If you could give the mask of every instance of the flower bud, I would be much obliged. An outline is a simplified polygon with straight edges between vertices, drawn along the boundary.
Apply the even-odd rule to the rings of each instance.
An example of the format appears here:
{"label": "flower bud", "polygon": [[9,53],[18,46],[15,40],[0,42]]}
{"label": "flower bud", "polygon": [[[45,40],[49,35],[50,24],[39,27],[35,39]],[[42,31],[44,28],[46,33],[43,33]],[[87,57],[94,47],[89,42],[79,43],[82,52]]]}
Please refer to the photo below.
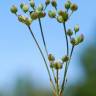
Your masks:
{"label": "flower bud", "polygon": [[30,5],[33,9],[35,5],[35,4],[34,0],[30,0]]}
{"label": "flower bud", "polygon": [[25,23],[25,21],[26,17],[21,15],[19,15],[18,18],[19,21],[23,23]]}
{"label": "flower bud", "polygon": [[20,6],[21,10],[23,8],[24,4],[25,3],[21,3]]}
{"label": "flower bud", "polygon": [[68,19],[68,13],[66,11],[63,13],[63,17],[65,23]]}
{"label": "flower bud", "polygon": [[68,0],[65,4],[65,8],[68,10],[70,7],[71,6],[71,2]]}
{"label": "flower bud", "polygon": [[22,9],[25,13],[28,12],[29,8],[27,4],[24,4],[22,8]]}
{"label": "flower bud", "polygon": [[39,4],[38,8],[36,8],[40,11],[43,11],[43,7],[44,9],[43,4]]}
{"label": "flower bud", "polygon": [[51,62],[50,64],[50,68],[54,68],[54,62]]}
{"label": "flower bud", "polygon": [[59,10],[58,13],[58,15],[63,16],[64,12],[65,11]]}
{"label": "flower bud", "polygon": [[14,5],[13,5],[10,10],[13,14],[16,14],[18,10],[16,6]]}
{"label": "flower bud", "polygon": [[77,45],[77,40],[75,38],[71,38],[71,40],[70,41],[73,46]]}
{"label": "flower bud", "polygon": [[39,18],[42,18],[46,16],[46,13],[45,12],[41,12],[39,15]]}
{"label": "flower bud", "polygon": [[67,35],[70,36],[74,35],[73,34],[73,31],[70,29],[67,30]]}
{"label": "flower bud", "polygon": [[63,57],[62,56],[62,61],[63,63],[69,61],[69,57],[67,55]]}
{"label": "flower bud", "polygon": [[76,34],[79,30],[79,25],[75,25],[74,30]]}
{"label": "flower bud", "polygon": [[46,0],[45,2],[46,6],[50,4],[50,0]]}
{"label": "flower bud", "polygon": [[50,61],[54,61],[55,59],[55,57],[51,54],[48,55],[48,60]]}
{"label": "flower bud", "polygon": [[55,11],[51,11],[51,9],[48,13],[49,17],[51,18],[55,18],[56,16],[56,12]]}
{"label": "flower bud", "polygon": [[25,24],[28,26],[30,26],[32,22],[32,19],[30,18],[26,18],[25,20]]}
{"label": "flower bud", "polygon": [[57,16],[57,20],[59,23],[63,23],[64,21],[63,17],[61,16]]}
{"label": "flower bud", "polygon": [[77,4],[71,4],[71,7],[70,7],[72,11],[76,11],[78,8]]}
{"label": "flower bud", "polygon": [[37,12],[34,12],[30,13],[30,16],[32,20],[36,20],[38,17],[38,16]]}
{"label": "flower bud", "polygon": [[51,5],[52,3],[52,6],[56,8],[57,7],[57,3],[56,0],[52,0]]}
{"label": "flower bud", "polygon": [[62,62],[58,61],[55,61],[54,63],[54,67],[56,70],[61,69],[62,69],[63,65],[62,67]]}
{"label": "flower bud", "polygon": [[83,42],[84,40],[84,35],[82,33],[78,38],[77,36],[77,40],[78,44]]}

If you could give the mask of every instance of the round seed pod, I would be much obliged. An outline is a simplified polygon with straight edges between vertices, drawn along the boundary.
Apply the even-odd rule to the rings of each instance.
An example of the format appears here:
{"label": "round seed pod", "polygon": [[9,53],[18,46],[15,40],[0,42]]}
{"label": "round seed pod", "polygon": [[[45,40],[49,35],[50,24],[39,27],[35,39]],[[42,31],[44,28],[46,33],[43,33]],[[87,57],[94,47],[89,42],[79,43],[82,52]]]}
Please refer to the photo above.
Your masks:
{"label": "round seed pod", "polygon": [[72,11],[76,11],[78,8],[77,4],[74,3],[73,5],[72,3],[70,8]]}
{"label": "round seed pod", "polygon": [[32,22],[32,19],[30,18],[26,18],[25,20],[25,24],[28,26],[30,26]]}
{"label": "round seed pod", "polygon": [[21,3],[20,6],[21,10],[23,7],[24,3]]}
{"label": "round seed pod", "polygon": [[64,12],[65,11],[59,10],[58,13],[58,15],[63,16]]}
{"label": "round seed pod", "polygon": [[16,14],[18,10],[16,6],[14,5],[13,5],[10,10],[13,14]]}
{"label": "round seed pod", "polygon": [[67,35],[70,36],[74,35],[73,34],[73,31],[70,29],[67,30]]}
{"label": "round seed pod", "polygon": [[78,44],[83,42],[84,40],[84,35],[82,33],[78,38],[77,36],[77,40]]}
{"label": "round seed pod", "polygon": [[33,19],[31,20],[35,20],[39,17],[38,16],[37,12],[33,12],[29,14],[31,15],[29,16]]}
{"label": "round seed pod", "polygon": [[25,13],[28,12],[29,8],[27,4],[24,4],[22,8],[22,9]]}
{"label": "round seed pod", "polygon": [[48,57],[48,59],[50,62],[55,60],[55,57],[51,54],[49,54]]}
{"label": "round seed pod", "polygon": [[57,16],[57,20],[59,23],[63,23],[64,21],[63,17],[61,16]]}
{"label": "round seed pod", "polygon": [[52,6],[56,8],[57,7],[57,3],[56,0],[52,0],[51,2]]}
{"label": "round seed pod", "polygon": [[56,16],[56,11],[51,11],[51,9],[48,13],[49,17],[51,18],[55,18]]}
{"label": "round seed pod", "polygon": [[18,18],[19,21],[23,23],[25,23],[25,21],[26,17],[22,15],[19,15]]}
{"label": "round seed pod", "polygon": [[46,0],[45,2],[46,6],[50,4],[50,0]]}
{"label": "round seed pod", "polygon": [[40,11],[44,11],[43,10],[44,7],[43,4],[39,4],[38,8],[36,8]]}
{"label": "round seed pod", "polygon": [[70,41],[73,46],[77,45],[77,40],[75,38],[71,38],[71,40]]}
{"label": "round seed pod", "polygon": [[68,13],[66,11],[63,13],[63,17],[65,23],[68,19]]}
{"label": "round seed pod", "polygon": [[54,68],[57,70],[62,69],[62,67],[63,67],[61,62],[59,61],[55,61],[54,64]]}
{"label": "round seed pod", "polygon": [[68,0],[65,4],[65,7],[67,10],[70,9],[71,3],[72,2]]}
{"label": "round seed pod", "polygon": [[30,5],[33,9],[35,7],[35,3],[34,0],[30,0]]}
{"label": "round seed pod", "polygon": [[69,56],[65,55],[66,56],[62,57],[62,62],[65,63],[63,62],[68,62],[69,60]]}
{"label": "round seed pod", "polygon": [[79,30],[79,25],[75,25],[74,30],[76,34]]}

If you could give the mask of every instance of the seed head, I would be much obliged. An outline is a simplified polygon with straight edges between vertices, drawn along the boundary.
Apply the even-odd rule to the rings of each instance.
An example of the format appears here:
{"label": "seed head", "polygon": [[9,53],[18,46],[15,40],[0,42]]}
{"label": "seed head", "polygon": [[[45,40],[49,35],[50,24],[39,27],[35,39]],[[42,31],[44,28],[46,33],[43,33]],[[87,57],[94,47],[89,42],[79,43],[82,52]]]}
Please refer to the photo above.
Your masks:
{"label": "seed head", "polygon": [[30,0],[30,5],[33,9],[35,7],[35,3],[34,0]]}
{"label": "seed head", "polygon": [[25,13],[28,12],[29,8],[27,4],[24,4],[22,8],[22,9]]}
{"label": "seed head", "polygon": [[50,62],[55,60],[55,57],[51,54],[49,54],[48,57],[48,59]]}
{"label": "seed head", "polygon": [[75,25],[74,30],[76,34],[79,30],[79,25]]}
{"label": "seed head", "polygon": [[46,6],[50,4],[50,0],[46,0],[45,2]]}
{"label": "seed head", "polygon": [[62,61],[63,63],[69,61],[69,58],[66,54],[63,58],[62,56]]}
{"label": "seed head", "polygon": [[57,7],[57,3],[56,0],[52,0],[51,2],[52,6],[56,8]]}
{"label": "seed head", "polygon": [[68,10],[70,8],[71,4],[70,0],[68,0],[65,4],[65,8]]}
{"label": "seed head", "polygon": [[14,5],[13,5],[10,10],[13,14],[16,14],[18,10],[16,6]]}
{"label": "seed head", "polygon": [[64,21],[63,17],[61,16],[57,16],[57,20],[59,23],[63,23]]}
{"label": "seed head", "polygon": [[73,31],[70,29],[67,30],[67,35],[70,36],[74,35],[73,34]]}
{"label": "seed head", "polygon": [[38,16],[37,12],[33,12],[29,14],[31,15],[29,16],[33,19],[31,20],[35,20],[39,17]]}
{"label": "seed head", "polygon": [[56,11],[51,11],[51,9],[48,13],[49,17],[51,18],[55,18],[56,16]]}
{"label": "seed head", "polygon": [[77,4],[73,3],[73,5],[72,3],[70,8],[72,11],[76,11],[78,8]]}
{"label": "seed head", "polygon": [[44,11],[43,10],[44,7],[43,4],[39,4],[38,8],[36,8],[40,11]]}

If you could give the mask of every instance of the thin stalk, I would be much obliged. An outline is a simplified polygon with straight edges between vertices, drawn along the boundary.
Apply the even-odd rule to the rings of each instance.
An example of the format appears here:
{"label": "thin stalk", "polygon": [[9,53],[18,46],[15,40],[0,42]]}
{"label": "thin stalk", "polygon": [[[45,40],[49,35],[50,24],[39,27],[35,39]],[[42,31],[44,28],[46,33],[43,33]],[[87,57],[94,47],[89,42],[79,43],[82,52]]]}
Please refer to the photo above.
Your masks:
{"label": "thin stalk", "polygon": [[56,79],[57,88],[57,92],[58,96],[59,96],[59,70],[57,68],[56,73],[57,77],[56,75],[57,78]]}
{"label": "thin stalk", "polygon": [[[64,74],[63,81],[61,86],[61,90],[60,94],[62,94],[62,91],[63,93],[65,83],[67,71],[68,67],[67,69],[68,65],[68,62],[66,62],[66,64]],[[63,23],[64,30],[66,39],[67,51],[67,56],[69,56],[69,47],[68,40],[66,27],[65,23]]]}
{"label": "thin stalk", "polygon": [[48,52],[45,40],[44,36],[43,27],[42,29],[41,19],[40,18],[38,19],[41,32],[41,34],[44,46],[47,56],[48,56]]}
{"label": "thin stalk", "polygon": [[53,83],[49,69],[45,58],[43,53],[39,45],[37,40],[34,35],[31,28],[30,27],[29,25],[28,28],[36,44],[40,52],[45,64],[47,71],[49,76],[50,82],[52,85],[55,90],[55,88],[54,83]]}

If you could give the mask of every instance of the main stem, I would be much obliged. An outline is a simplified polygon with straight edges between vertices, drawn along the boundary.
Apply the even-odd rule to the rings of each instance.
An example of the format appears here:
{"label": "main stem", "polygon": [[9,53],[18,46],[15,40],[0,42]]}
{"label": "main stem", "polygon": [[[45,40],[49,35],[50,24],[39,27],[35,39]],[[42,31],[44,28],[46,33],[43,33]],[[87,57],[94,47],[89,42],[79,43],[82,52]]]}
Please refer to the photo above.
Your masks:
{"label": "main stem", "polygon": [[[66,77],[68,66],[68,62],[66,62],[66,64],[64,74],[63,81],[61,86],[61,90],[60,94],[63,94],[64,88]],[[66,25],[67,24],[63,23],[64,30],[66,39],[67,51],[67,56],[69,56],[69,47],[67,34]]]}
{"label": "main stem", "polygon": [[45,58],[43,53],[37,41],[37,40],[34,35],[29,25],[28,28],[36,44],[40,52],[45,64],[47,71],[49,76],[50,82],[52,85],[55,90],[55,88],[54,83],[53,83],[49,69]]}

